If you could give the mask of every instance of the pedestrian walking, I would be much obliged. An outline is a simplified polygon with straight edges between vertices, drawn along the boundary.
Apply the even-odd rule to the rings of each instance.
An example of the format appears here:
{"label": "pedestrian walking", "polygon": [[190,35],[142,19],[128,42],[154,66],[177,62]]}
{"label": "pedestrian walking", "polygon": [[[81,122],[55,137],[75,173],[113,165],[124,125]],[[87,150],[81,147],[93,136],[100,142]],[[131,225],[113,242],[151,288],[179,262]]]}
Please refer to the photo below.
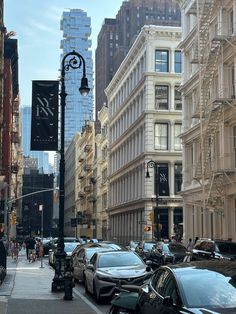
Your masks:
{"label": "pedestrian walking", "polygon": [[188,252],[191,252],[192,253],[194,245],[194,244],[191,238],[190,237],[186,247]]}
{"label": "pedestrian walking", "polygon": [[19,245],[17,241],[16,240],[12,240],[11,245],[11,252],[12,260],[16,261],[18,260],[19,250]]}
{"label": "pedestrian walking", "polygon": [[36,243],[35,239],[31,237],[28,242],[28,258],[29,262],[34,262],[36,259]]}

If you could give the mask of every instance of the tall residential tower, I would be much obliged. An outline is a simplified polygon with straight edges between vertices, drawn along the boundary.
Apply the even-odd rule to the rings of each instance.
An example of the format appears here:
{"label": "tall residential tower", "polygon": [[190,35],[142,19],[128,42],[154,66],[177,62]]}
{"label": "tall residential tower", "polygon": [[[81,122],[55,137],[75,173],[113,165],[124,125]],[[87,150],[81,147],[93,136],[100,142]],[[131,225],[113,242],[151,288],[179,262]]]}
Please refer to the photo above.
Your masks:
{"label": "tall residential tower", "polygon": [[91,46],[91,41],[89,38],[91,34],[91,18],[87,16],[87,13],[79,9],[70,9],[69,11],[63,12],[61,23],[61,29],[63,32],[63,39],[61,42],[61,49],[63,50],[61,58],[66,54],[74,50],[80,54],[85,59],[86,67],[86,75],[88,79],[88,83],[91,90],[87,97],[80,96],[79,90],[82,74],[82,67],[79,69],[71,69],[66,73],[65,78],[66,91],[67,95],[66,99],[65,118],[65,147],[67,148],[72,139],[76,133],[81,131],[85,121],[93,119],[93,66]]}

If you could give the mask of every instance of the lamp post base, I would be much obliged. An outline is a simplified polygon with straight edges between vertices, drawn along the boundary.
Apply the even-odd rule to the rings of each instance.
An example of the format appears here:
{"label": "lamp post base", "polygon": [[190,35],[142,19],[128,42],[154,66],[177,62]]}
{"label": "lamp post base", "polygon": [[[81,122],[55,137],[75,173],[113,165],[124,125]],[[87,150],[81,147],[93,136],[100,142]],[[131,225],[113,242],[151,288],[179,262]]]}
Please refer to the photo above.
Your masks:
{"label": "lamp post base", "polygon": [[53,292],[57,292],[64,291],[65,285],[65,266],[66,254],[64,251],[58,250],[55,254],[56,259],[55,268],[55,274],[52,282],[51,291]]}

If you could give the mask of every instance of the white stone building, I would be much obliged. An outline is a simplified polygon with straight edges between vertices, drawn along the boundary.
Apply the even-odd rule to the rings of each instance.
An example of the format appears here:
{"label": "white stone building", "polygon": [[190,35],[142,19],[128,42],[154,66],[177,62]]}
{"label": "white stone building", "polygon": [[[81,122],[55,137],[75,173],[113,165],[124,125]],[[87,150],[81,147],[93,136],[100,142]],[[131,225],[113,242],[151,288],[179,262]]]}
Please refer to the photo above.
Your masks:
{"label": "white stone building", "polygon": [[[181,38],[181,29],[177,27],[144,26],[130,50],[106,90],[109,112],[109,168],[108,175],[109,185],[108,189],[109,193],[108,207],[110,238],[125,244],[129,239],[149,239],[155,237],[169,237],[175,233],[181,233],[182,223],[182,199],[179,193],[182,181],[182,150],[180,138],[182,119],[182,106],[180,94],[178,90],[181,79],[181,52],[177,47]],[[151,159],[157,165],[153,168],[146,167]],[[148,169],[151,178],[144,178]],[[165,175],[167,184],[165,187],[162,180]],[[154,176],[154,169],[158,171],[158,175]],[[158,186],[153,183],[157,177]],[[158,211],[156,207],[157,203],[156,194],[158,199]]]}
{"label": "white stone building", "polygon": [[235,53],[236,41],[236,1],[232,0],[219,1],[215,0],[206,1],[192,0],[179,0],[182,11],[182,41],[180,47],[183,53],[183,80],[181,86],[183,101],[183,132],[182,136],[183,152],[183,195],[185,238],[193,237],[228,238],[236,239],[236,187],[235,183],[236,153],[236,134],[235,95],[236,61]]}

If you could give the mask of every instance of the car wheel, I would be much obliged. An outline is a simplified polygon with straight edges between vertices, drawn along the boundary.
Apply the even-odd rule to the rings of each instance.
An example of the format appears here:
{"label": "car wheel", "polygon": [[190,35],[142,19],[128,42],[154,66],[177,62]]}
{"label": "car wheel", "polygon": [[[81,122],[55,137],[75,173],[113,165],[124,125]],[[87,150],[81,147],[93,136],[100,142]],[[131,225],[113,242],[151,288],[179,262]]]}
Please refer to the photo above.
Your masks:
{"label": "car wheel", "polygon": [[99,303],[100,299],[100,297],[98,293],[97,292],[95,285],[95,283],[93,283],[93,295],[97,303]]}

